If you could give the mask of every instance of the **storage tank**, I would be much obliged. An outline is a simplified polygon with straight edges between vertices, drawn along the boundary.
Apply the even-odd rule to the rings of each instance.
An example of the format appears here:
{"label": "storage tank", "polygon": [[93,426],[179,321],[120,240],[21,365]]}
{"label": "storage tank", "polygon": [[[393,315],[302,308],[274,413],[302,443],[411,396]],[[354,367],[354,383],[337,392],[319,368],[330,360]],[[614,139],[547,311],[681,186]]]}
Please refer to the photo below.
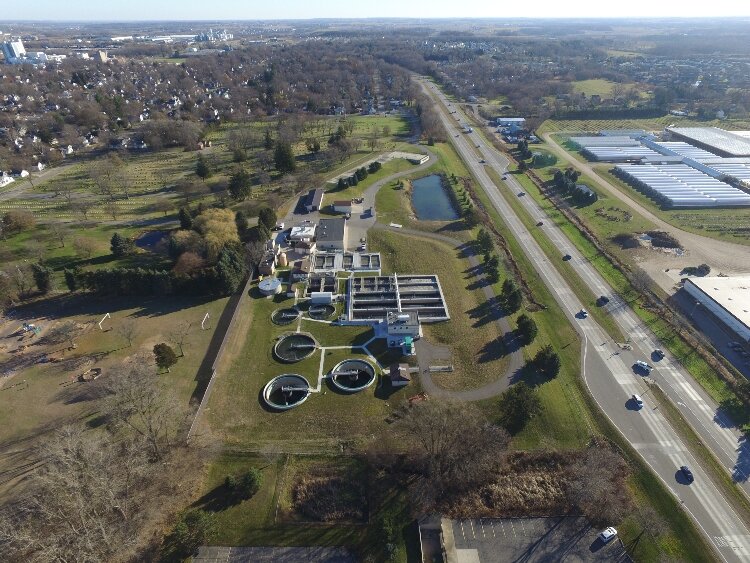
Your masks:
{"label": "storage tank", "polygon": [[278,267],[285,267],[288,265],[288,261],[287,256],[285,252],[281,252],[278,257],[277,263],[278,262]]}

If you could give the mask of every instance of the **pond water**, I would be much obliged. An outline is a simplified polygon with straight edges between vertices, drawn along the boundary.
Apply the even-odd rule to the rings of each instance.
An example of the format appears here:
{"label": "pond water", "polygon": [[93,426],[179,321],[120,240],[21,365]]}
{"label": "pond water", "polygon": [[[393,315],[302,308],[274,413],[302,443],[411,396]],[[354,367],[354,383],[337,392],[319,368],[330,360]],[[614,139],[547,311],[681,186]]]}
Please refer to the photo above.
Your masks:
{"label": "pond water", "polygon": [[[164,231],[155,230],[153,231],[147,231],[135,240],[136,246],[154,252],[165,252],[166,248],[166,238],[169,234]],[[164,244],[160,244],[163,240]]]}
{"label": "pond water", "polygon": [[442,184],[442,178],[438,175],[429,175],[412,182],[412,204],[418,219],[422,220],[439,221],[445,221],[458,219],[459,217],[448,194]]}

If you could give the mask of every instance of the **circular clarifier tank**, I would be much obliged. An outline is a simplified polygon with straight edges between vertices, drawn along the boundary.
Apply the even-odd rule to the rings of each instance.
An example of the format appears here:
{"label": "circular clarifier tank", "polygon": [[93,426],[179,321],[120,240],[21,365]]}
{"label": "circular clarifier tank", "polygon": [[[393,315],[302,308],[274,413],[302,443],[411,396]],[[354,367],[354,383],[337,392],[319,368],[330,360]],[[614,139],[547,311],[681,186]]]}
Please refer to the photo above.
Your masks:
{"label": "circular clarifier tank", "polygon": [[282,284],[280,279],[274,277],[270,277],[264,279],[259,283],[258,288],[261,293],[266,296],[275,295],[281,293],[282,289]]}
{"label": "circular clarifier tank", "polygon": [[343,391],[352,393],[362,391],[371,385],[375,380],[375,369],[368,361],[357,359],[350,359],[341,362],[334,367],[330,374],[330,380],[334,386]]}
{"label": "circular clarifier tank", "polygon": [[304,377],[298,374],[284,374],[276,377],[267,383],[263,390],[263,398],[267,405],[272,408],[278,410],[288,410],[297,406],[304,402],[309,396],[311,392],[309,383]]}
{"label": "circular clarifier tank", "polygon": [[321,320],[325,320],[331,317],[335,312],[336,308],[332,305],[325,304],[327,305],[311,305],[308,310],[308,314],[312,319]]}
{"label": "circular clarifier tank", "polygon": [[291,333],[283,336],[278,340],[274,347],[274,354],[281,361],[289,363],[297,362],[306,358],[313,354],[317,347],[317,343],[313,337],[306,333]]}
{"label": "circular clarifier tank", "polygon": [[274,324],[281,325],[286,325],[290,324],[295,321],[300,317],[301,313],[298,309],[292,308],[282,308],[274,311],[271,315],[271,319]]}

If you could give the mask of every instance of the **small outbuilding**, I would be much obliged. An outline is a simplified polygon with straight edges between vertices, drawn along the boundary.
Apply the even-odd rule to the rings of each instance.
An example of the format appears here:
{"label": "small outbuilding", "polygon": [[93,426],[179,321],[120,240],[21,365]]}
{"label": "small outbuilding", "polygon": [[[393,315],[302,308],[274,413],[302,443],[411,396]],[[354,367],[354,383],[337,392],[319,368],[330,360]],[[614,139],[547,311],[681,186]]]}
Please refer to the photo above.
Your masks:
{"label": "small outbuilding", "polygon": [[409,374],[409,364],[395,363],[390,366],[389,372],[390,382],[393,387],[400,387],[408,385],[411,380]]}
{"label": "small outbuilding", "polygon": [[309,212],[316,211],[320,210],[322,203],[324,193],[322,188],[317,188],[309,191],[306,197],[305,204],[305,209]]}

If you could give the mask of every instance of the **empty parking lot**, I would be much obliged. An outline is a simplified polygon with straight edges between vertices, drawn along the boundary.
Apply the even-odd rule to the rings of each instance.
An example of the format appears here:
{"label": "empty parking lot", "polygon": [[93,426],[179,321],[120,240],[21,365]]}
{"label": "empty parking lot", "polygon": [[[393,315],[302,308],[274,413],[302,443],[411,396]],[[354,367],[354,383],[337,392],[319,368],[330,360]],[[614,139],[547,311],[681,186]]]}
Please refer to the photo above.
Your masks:
{"label": "empty parking lot", "polygon": [[549,561],[579,562],[586,561],[631,561],[619,541],[615,540],[604,546],[596,537],[600,530],[591,528],[585,519],[572,517],[556,517],[558,518],[506,519],[475,519],[453,520],[452,527],[456,563],[536,562]]}

